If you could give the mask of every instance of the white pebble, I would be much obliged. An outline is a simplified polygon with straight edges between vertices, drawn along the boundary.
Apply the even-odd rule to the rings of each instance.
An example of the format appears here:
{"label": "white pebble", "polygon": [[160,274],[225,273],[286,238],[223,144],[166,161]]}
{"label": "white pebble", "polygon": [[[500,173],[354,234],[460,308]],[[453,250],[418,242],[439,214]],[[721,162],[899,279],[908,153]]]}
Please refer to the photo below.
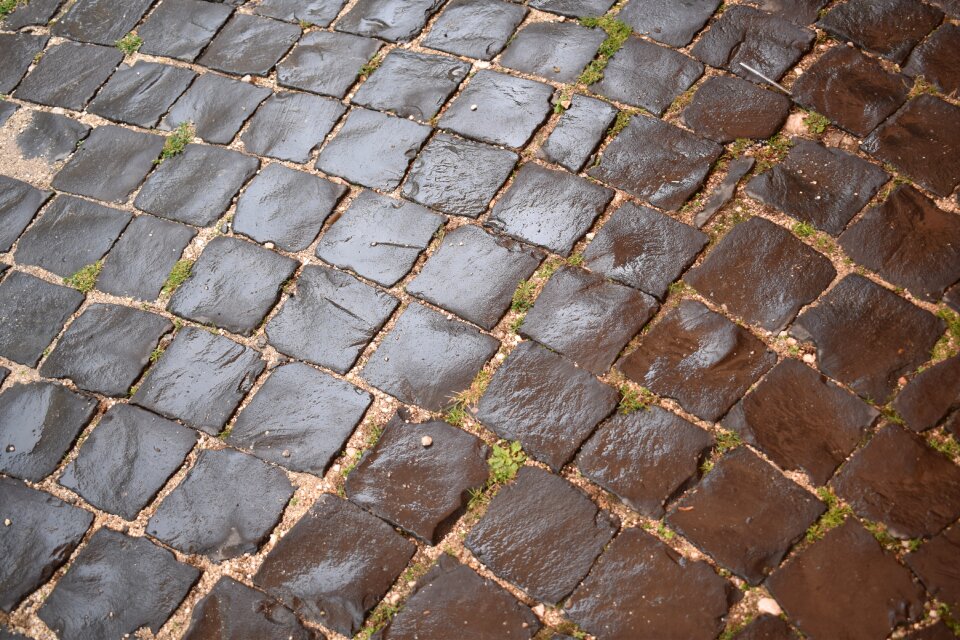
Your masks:
{"label": "white pebble", "polygon": [[433,442],[433,440],[431,436],[423,436],[421,439],[421,443],[423,447],[427,448],[431,446]]}
{"label": "white pebble", "polygon": [[778,603],[772,598],[761,598],[758,602],[758,610],[762,613],[778,616],[782,613],[782,610]]}
{"label": "white pebble", "polygon": [[4,521],[4,525],[9,527],[10,525],[11,527],[12,521],[9,519],[5,519]]}
{"label": "white pebble", "polygon": [[802,360],[806,363],[810,364],[814,363],[816,359],[814,355],[812,354],[805,354],[802,356]]}
{"label": "white pebble", "polygon": [[470,111],[475,111],[478,109],[478,105],[474,104],[470,105]]}

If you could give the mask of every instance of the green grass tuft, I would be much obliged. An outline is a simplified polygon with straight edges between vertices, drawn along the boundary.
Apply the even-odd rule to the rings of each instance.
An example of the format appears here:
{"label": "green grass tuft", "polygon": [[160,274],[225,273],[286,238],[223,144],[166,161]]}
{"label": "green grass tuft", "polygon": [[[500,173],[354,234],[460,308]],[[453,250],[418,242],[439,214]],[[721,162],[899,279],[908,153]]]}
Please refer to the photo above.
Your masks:
{"label": "green grass tuft", "polygon": [[83,293],[87,293],[94,288],[97,279],[102,269],[102,260],[82,268],[72,275],[63,279],[64,284],[74,288]]}
{"label": "green grass tuft", "polygon": [[717,452],[721,454],[726,452],[743,444],[742,440],[737,432],[726,430],[720,430],[716,437],[717,448]]}
{"label": "green grass tuft", "polygon": [[848,516],[852,515],[852,510],[848,506],[840,504],[838,499],[831,489],[824,487],[817,489],[817,496],[827,505],[827,510],[820,519],[809,528],[806,533],[806,540],[809,542],[814,542],[822,538],[828,531],[841,525]]}
{"label": "green grass tuft", "polygon": [[605,68],[611,57],[620,49],[631,34],[632,30],[630,26],[612,16],[603,16],[599,17],[587,17],[579,19],[582,25],[592,28],[600,28],[608,34],[598,51],[597,56],[584,70],[578,80],[581,84],[590,85],[602,80]]}
{"label": "green grass tuft", "polygon": [[822,135],[830,124],[830,120],[826,117],[814,111],[809,111],[803,120],[805,126],[810,134],[818,137]]}
{"label": "green grass tuft", "polygon": [[144,42],[139,36],[131,32],[119,40],[116,41],[115,46],[126,55],[129,56],[137,52]]}
{"label": "green grass tuft", "polygon": [[639,391],[625,384],[620,386],[621,399],[618,408],[619,413],[626,415],[642,409],[645,410],[652,404],[655,398],[652,392],[642,386]]}
{"label": "green grass tuft", "polygon": [[801,238],[807,238],[812,236],[816,232],[815,228],[811,225],[805,222],[799,222],[793,225],[792,230],[794,234]]}
{"label": "green grass tuft", "polygon": [[13,12],[16,8],[27,4],[28,0],[0,0],[0,19],[4,18]]}
{"label": "green grass tuft", "polygon": [[165,296],[170,294],[190,276],[193,264],[193,260],[179,260],[174,265],[161,290],[161,295]]}
{"label": "green grass tuft", "polygon": [[519,442],[515,441],[503,446],[497,444],[493,445],[491,455],[487,462],[490,468],[489,484],[502,484],[508,482],[514,478],[526,461],[526,456]]}
{"label": "green grass tuft", "polygon": [[519,283],[512,298],[511,309],[517,312],[524,313],[530,309],[534,304],[536,284],[528,280],[524,280]]}
{"label": "green grass tuft", "polygon": [[187,122],[180,122],[177,127],[166,139],[160,156],[154,163],[159,164],[165,160],[180,154],[192,140],[194,136],[194,129],[191,123]]}

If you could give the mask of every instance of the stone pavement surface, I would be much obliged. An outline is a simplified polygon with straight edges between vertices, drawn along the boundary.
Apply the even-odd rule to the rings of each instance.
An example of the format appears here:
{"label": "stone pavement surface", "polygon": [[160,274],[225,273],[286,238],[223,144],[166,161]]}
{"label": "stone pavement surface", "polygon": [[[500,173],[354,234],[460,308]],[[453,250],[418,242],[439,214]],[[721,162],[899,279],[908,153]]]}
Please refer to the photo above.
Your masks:
{"label": "stone pavement surface", "polygon": [[120,638],[446,640],[947,639],[960,633],[960,4],[941,0],[0,0],[0,639],[116,640]]}

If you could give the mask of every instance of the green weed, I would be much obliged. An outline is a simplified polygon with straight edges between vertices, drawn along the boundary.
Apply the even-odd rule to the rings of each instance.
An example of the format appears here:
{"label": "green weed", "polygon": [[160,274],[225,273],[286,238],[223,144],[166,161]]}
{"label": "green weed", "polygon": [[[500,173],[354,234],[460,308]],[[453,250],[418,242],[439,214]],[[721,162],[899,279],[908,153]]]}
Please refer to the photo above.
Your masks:
{"label": "green weed", "polygon": [[103,266],[102,259],[92,264],[85,266],[69,277],[64,278],[63,283],[74,288],[83,293],[87,293],[93,289]]}

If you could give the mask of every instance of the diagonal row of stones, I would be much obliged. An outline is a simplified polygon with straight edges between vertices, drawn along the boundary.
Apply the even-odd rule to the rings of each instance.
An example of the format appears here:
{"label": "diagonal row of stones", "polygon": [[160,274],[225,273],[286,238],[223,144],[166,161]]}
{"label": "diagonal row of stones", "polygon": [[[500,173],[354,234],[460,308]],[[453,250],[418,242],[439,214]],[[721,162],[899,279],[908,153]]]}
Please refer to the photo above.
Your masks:
{"label": "diagonal row of stones", "polygon": [[[711,237],[671,215],[705,184],[725,142],[774,135],[789,115],[789,101],[742,79],[705,69],[704,63],[756,81],[751,68],[779,81],[812,45],[816,10],[773,15],[746,5],[730,6],[684,54],[651,41],[686,48],[719,4],[681,11],[671,3],[628,3],[617,15],[635,30],[590,90],[614,103],[580,94],[536,136],[562,83],[575,81],[603,41],[602,32],[506,3],[452,2],[438,14],[433,2],[296,3],[264,0],[247,13],[199,0],[115,3],[79,0],[46,29],[4,34],[2,89],[23,102],[43,104],[16,140],[22,152],[63,164],[47,191],[3,177],[4,245],[16,264],[0,285],[0,357],[38,372],[16,372],[0,394],[4,507],[22,518],[2,544],[18,562],[3,567],[3,612],[11,611],[72,556],[38,616],[60,637],[112,636],[162,626],[206,568],[259,550],[263,561],[251,582],[305,618],[245,584],[224,576],[194,607],[189,637],[312,636],[315,625],[352,635],[419,550],[395,526],[428,546],[446,541],[458,523],[482,575],[445,556],[422,578],[382,637],[446,637],[452,625],[530,638],[542,623],[515,600],[564,603],[567,616],[598,637],[630,637],[666,628],[685,637],[714,637],[737,598],[731,584],[702,561],[685,566],[673,547],[708,558],[750,586],[764,582],[796,626],[814,638],[845,628],[883,638],[893,625],[919,619],[926,595],[853,519],[766,579],[826,506],[770,464],[833,487],[863,520],[880,522],[897,538],[934,538],[904,559],[932,596],[959,606],[956,581],[935,570],[957,547],[960,471],[908,431],[929,431],[956,409],[958,359],[947,360],[915,376],[893,403],[907,428],[888,423],[855,454],[879,413],[856,396],[883,404],[928,357],[945,326],[927,311],[960,277],[958,216],[911,185],[877,196],[891,175],[853,153],[800,138],[782,162],[751,179],[743,192],[772,209],[735,226],[702,258]],[[950,196],[960,179],[956,130],[936,124],[958,119],[956,102],[928,95],[910,97],[905,77],[857,49],[835,46],[793,82],[794,99],[864,140],[861,148],[937,197]],[[884,2],[881,10],[852,0],[828,12],[816,26],[952,91],[957,71],[943,53],[956,43],[956,27],[939,9],[917,2]],[[289,514],[300,473],[337,478],[362,421],[377,421],[383,391],[407,406],[347,477],[345,500],[325,491],[278,541],[269,535]],[[483,488],[494,437],[518,440],[535,461],[497,495],[477,525],[462,516],[468,490]],[[786,231],[781,212],[836,237],[848,256],[916,297],[908,301],[877,278],[849,274]],[[432,419],[481,373],[496,372],[463,430]],[[529,280],[548,254],[575,259],[549,276],[514,337],[516,284]],[[659,407],[614,415],[620,374],[660,395]],[[170,130],[189,120],[202,141],[155,167],[164,139],[140,129]],[[675,125],[641,113],[610,141],[605,134],[620,109],[662,114],[696,83],[696,92]],[[696,484],[720,420],[750,444],[728,453]],[[775,335],[785,328],[816,347],[819,372],[792,358],[778,358]],[[111,44],[138,25],[145,53],[200,65],[159,63],[148,57],[126,66]],[[60,1],[34,0],[9,16],[7,29],[43,24],[61,11]],[[627,521],[662,519],[698,549],[627,526],[608,546],[624,519],[598,507],[576,485]],[[53,281],[104,260],[90,299]],[[529,6],[569,16],[605,13],[613,3],[544,1]],[[163,282],[180,257],[202,248],[189,279],[167,300]],[[171,550],[103,526],[103,512],[143,524],[142,531]],[[70,489],[67,501],[92,507],[97,517],[12,478]],[[865,581],[882,585],[841,611],[836,601]],[[62,110],[95,114],[126,126],[82,124]],[[382,48],[388,53],[356,90],[357,71]],[[305,585],[298,575],[322,562],[339,568]],[[700,297],[668,291],[682,274]],[[477,616],[480,601],[503,612],[503,621]],[[40,545],[23,533],[57,523]],[[912,17],[907,27],[886,22],[895,11]],[[266,79],[246,83],[203,68]],[[609,491],[633,511],[620,509],[594,487]],[[217,610],[248,613],[219,623]],[[417,39],[410,50],[382,43]],[[296,19],[336,30],[300,29]],[[669,596],[667,609],[641,604]],[[661,318],[631,342],[662,306]]]}

